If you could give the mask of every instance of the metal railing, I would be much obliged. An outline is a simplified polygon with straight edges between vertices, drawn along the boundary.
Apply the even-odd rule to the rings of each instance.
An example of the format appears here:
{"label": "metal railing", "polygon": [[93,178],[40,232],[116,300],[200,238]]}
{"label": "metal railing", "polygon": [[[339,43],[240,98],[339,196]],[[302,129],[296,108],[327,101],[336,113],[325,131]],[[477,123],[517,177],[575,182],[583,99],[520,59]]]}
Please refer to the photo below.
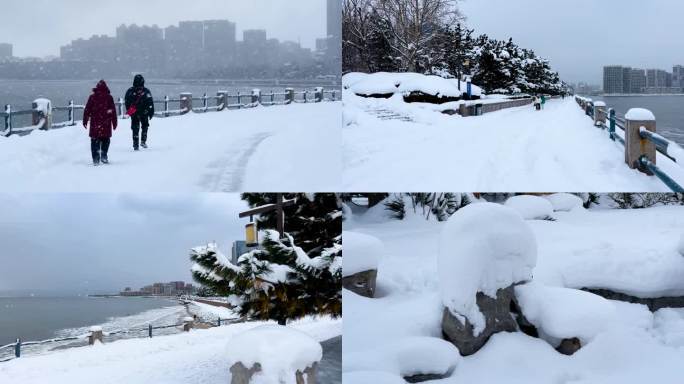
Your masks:
{"label": "metal railing", "polygon": [[[337,90],[327,90],[318,86],[314,91],[306,90],[296,91],[289,87],[283,92],[270,91],[270,93],[264,93],[256,89],[249,93],[238,92],[231,94],[227,91],[219,91],[216,96],[210,96],[205,93],[200,97],[194,97],[189,93],[181,93],[180,98],[171,98],[167,95],[160,100],[155,100],[155,116],[164,118],[181,115],[191,112],[199,113],[214,112],[232,109],[252,108],[262,106],[288,105],[294,103],[308,103],[328,101],[339,101],[341,93]],[[43,111],[36,108],[20,110],[15,110],[9,103],[0,114],[4,122],[4,130],[0,131],[0,135],[9,136],[13,134],[22,134],[38,129],[48,130],[54,128],[62,128],[77,125],[76,112],[85,109],[85,105],[76,105],[72,99],[68,105],[53,107],[47,117]],[[118,119],[128,119],[124,98],[118,98],[115,102]],[[16,127],[12,117],[32,115],[32,126]],[[67,112],[66,120],[57,122],[52,121],[52,111]],[[177,105],[178,109],[171,109]]]}
{"label": "metal railing", "polygon": [[[607,129],[611,140],[619,142],[628,151],[625,140],[615,129],[619,128],[626,133],[627,129],[627,120],[617,116],[614,108],[609,108],[606,115],[605,104],[598,105],[591,99],[575,96],[575,100],[580,107],[584,109],[585,113],[595,121],[595,125],[603,129]],[[672,152],[682,153],[671,149],[676,148],[680,148],[677,144],[654,132],[649,131],[643,127],[639,127],[639,135],[641,139],[646,140],[653,144],[657,153],[659,153],[677,164],[684,164],[684,159],[675,157]],[[659,167],[645,155],[641,155],[638,159],[638,166],[642,169],[655,176],[671,190],[680,193],[684,192],[684,187]]]}
{"label": "metal railing", "polygon": [[[0,346],[0,355],[4,349],[14,349],[14,356],[8,358],[0,359],[0,363],[9,361],[22,357],[22,348],[31,346],[42,345],[72,341],[83,341],[89,339],[93,333],[92,331],[83,335],[60,338],[55,338],[37,341],[23,341],[18,337],[15,342]],[[102,336],[111,337],[116,335],[131,334],[138,333],[140,336],[129,338],[153,338],[153,330],[158,330],[182,327],[187,326],[187,322],[158,326],[153,326],[150,324],[144,328],[119,329],[114,331],[102,332]],[[208,325],[212,327],[217,327],[234,324],[239,322],[243,322],[245,318],[231,319],[223,319],[219,316],[214,324],[202,321],[200,323]]]}

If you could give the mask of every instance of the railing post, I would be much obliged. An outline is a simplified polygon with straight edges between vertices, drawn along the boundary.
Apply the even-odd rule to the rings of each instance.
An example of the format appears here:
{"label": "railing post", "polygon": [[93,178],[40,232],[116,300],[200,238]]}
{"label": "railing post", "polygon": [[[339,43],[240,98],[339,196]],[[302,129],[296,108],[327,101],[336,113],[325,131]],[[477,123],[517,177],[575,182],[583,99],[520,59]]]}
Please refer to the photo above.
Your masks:
{"label": "railing post", "polygon": [[332,101],[336,101],[336,90],[332,90]]}
{"label": "railing post", "polygon": [[41,119],[43,119],[42,126],[37,127],[37,129],[45,130],[49,130],[51,128],[52,120],[52,105],[50,100],[44,99],[37,99],[33,101],[32,106],[33,111],[32,116],[32,125],[35,126],[39,125]]}
{"label": "railing post", "polygon": [[323,87],[317,87],[315,90],[315,102],[322,102],[324,98],[324,92]]}
{"label": "railing post", "polygon": [[70,100],[69,105],[68,115],[69,123],[71,126],[75,125],[75,120],[74,105],[74,101],[72,100]]}
{"label": "railing post", "polygon": [[241,94],[241,93],[238,89],[237,94],[237,102],[239,110],[241,107],[242,109]]}
{"label": "railing post", "polygon": [[5,136],[9,137],[12,133],[12,111],[11,106],[12,105],[8,104],[5,107],[5,114],[6,114],[4,123],[5,127]]}
{"label": "railing post", "polygon": [[304,99],[304,103],[307,103],[308,102],[307,95],[308,93],[306,89],[304,89],[303,92]]}
{"label": "railing post", "polygon": [[193,328],[194,324],[194,319],[191,317],[185,317],[183,320],[183,328],[184,332],[188,332]]}
{"label": "railing post", "polygon": [[218,317],[218,325],[220,328],[221,324],[221,319],[222,318]]}
{"label": "railing post", "polygon": [[286,96],[285,103],[288,104],[294,103],[295,99],[294,90],[293,88],[286,88],[285,90]]}
{"label": "railing post", "polygon": [[596,101],[594,104],[594,125],[597,126],[605,127],[606,119],[606,110],[605,112],[606,105],[604,102],[600,101]]}
{"label": "railing post", "polygon": [[609,132],[611,140],[615,141],[615,137],[616,119],[616,114],[614,109],[610,107],[609,112]]}
{"label": "railing post", "polygon": [[226,109],[228,104],[228,91],[224,91],[220,90],[217,93],[218,98],[217,101],[222,107],[217,109],[219,110],[217,111],[222,111]]}
{"label": "railing post", "polygon": [[148,334],[149,338],[152,338],[152,330],[153,332],[152,325],[150,324],[148,324]]}
{"label": "railing post", "polygon": [[275,104],[275,94],[274,90],[271,90],[270,100],[272,106],[273,105]]}
{"label": "railing post", "polygon": [[169,116],[169,96],[167,95],[165,95],[164,102],[164,116],[167,117]]}
{"label": "railing post", "polygon": [[251,102],[252,106],[258,106],[261,102],[261,90],[259,89],[253,89],[251,98]]}
{"label": "railing post", "polygon": [[90,334],[88,339],[89,341],[89,345],[94,345],[97,340],[101,343],[103,342],[103,332],[101,327],[95,326],[90,328]]}
{"label": "railing post", "polygon": [[15,356],[16,358],[20,358],[21,356],[21,339],[19,338],[16,339],[15,350]]}
{"label": "railing post", "polygon": [[124,100],[120,97],[119,97],[117,102],[119,109],[119,115],[121,118],[125,118],[126,115],[124,109],[125,109],[125,105]]}
{"label": "railing post", "polygon": [[179,114],[183,115],[188,113],[192,111],[193,107],[193,102],[192,93],[181,93],[180,96],[180,108],[182,112]]}
{"label": "railing post", "polygon": [[642,137],[640,131],[642,127],[651,132],[656,133],[656,119],[650,111],[643,109],[631,109],[625,116],[626,123],[625,132],[625,160],[629,167],[633,169],[637,169],[646,174],[652,175],[651,171],[642,166],[640,159],[643,155],[654,164],[656,164],[656,145],[649,140]]}
{"label": "railing post", "polygon": [[206,93],[205,92],[202,98],[203,100],[203,106],[204,112],[207,112],[208,108],[208,98]]}

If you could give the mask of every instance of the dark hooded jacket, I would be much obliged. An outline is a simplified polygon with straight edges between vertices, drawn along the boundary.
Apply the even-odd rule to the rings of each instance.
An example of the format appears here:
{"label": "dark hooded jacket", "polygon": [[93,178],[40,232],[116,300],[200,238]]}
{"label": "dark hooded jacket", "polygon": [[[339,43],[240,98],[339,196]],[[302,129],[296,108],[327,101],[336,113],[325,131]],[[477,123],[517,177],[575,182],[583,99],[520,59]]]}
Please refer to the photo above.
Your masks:
{"label": "dark hooded jacket", "polygon": [[134,77],[133,87],[129,88],[125,96],[125,102],[126,110],[130,109],[131,106],[135,105],[137,110],[136,114],[139,116],[147,116],[148,118],[152,118],[154,114],[154,102],[150,90],[144,87],[145,81],[142,75],[139,74]]}
{"label": "dark hooded jacket", "polygon": [[89,136],[92,138],[110,138],[112,135],[112,129],[116,129],[117,125],[117,118],[116,107],[113,98],[105,81],[101,80],[97,84],[88,100],[84,111],[83,122],[85,127],[90,121],[90,131]]}

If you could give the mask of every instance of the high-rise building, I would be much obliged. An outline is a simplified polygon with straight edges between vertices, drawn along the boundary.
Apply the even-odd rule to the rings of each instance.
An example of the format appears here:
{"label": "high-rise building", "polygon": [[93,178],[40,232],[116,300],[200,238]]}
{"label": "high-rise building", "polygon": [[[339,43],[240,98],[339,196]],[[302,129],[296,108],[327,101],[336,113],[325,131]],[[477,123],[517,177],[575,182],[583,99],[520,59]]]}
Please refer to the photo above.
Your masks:
{"label": "high-rise building", "polygon": [[342,34],[342,0],[327,0],[327,31],[328,37],[332,37],[336,40],[341,42]]}
{"label": "high-rise building", "polygon": [[684,89],[684,66],[680,65],[675,65],[673,68],[673,84],[672,86],[681,90]]}
{"label": "high-rise building", "polygon": [[184,21],[179,23],[179,26],[171,26],[165,29],[165,44],[167,65],[172,74],[181,73],[191,73],[198,70],[202,62],[203,49],[204,43],[204,27],[202,21]]}
{"label": "high-rise building", "polygon": [[643,93],[646,86],[646,72],[642,69],[632,69],[630,75],[630,88],[629,93]]}
{"label": "high-rise building", "polygon": [[8,43],[0,43],[0,59],[9,59],[13,57],[13,45]]}
{"label": "high-rise building", "polygon": [[236,57],[236,24],[226,20],[211,20],[209,21],[204,21],[204,45],[205,61],[206,67],[224,67]]}
{"label": "high-rise building", "polygon": [[243,33],[243,41],[241,47],[240,57],[241,63],[254,66],[259,66],[264,64],[268,58],[278,54],[275,52],[271,52],[268,48],[267,30],[255,29],[253,30],[245,30]]}
{"label": "high-rise building", "polygon": [[609,94],[620,93],[624,93],[624,70],[622,66],[605,66],[603,76],[603,88],[604,92]]}

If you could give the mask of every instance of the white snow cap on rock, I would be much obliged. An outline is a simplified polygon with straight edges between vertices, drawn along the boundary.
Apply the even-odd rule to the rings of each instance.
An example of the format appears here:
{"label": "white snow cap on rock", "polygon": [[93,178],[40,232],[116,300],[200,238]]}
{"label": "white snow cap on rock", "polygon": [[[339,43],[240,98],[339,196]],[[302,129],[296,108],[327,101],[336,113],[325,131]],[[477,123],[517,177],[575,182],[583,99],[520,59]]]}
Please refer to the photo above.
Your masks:
{"label": "white snow cap on rock", "polygon": [[455,213],[444,226],[441,235],[440,250],[438,258],[438,269],[443,303],[455,316],[467,318],[473,326],[475,334],[479,334],[485,327],[485,320],[476,303],[476,293],[480,292],[494,298],[498,290],[519,282],[530,281],[537,257],[537,243],[531,228],[515,210],[499,204],[489,203],[469,204]]}
{"label": "white snow cap on rock", "polygon": [[250,368],[258,362],[261,366],[262,371],[254,375],[255,382],[264,383],[274,383],[295,384],[295,372],[304,370],[322,359],[322,348],[319,342],[304,332],[284,326],[272,325],[263,325],[248,330],[233,337],[228,341],[227,352],[228,365],[227,369],[237,362],[241,362],[245,367]]}
{"label": "white snow cap on rock", "polygon": [[344,252],[343,271],[343,276],[350,276],[357,273],[369,270],[377,269],[378,263],[384,251],[384,245],[381,240],[375,237],[357,232],[347,231],[343,231],[342,235],[343,239]]}
{"label": "white snow cap on rock", "polygon": [[517,196],[514,196],[508,199],[505,203],[506,206],[511,208],[518,212],[523,218],[527,220],[544,219],[550,217],[554,210],[552,203],[548,200],[541,197],[529,195],[521,195]]}
{"label": "white snow cap on rock", "polygon": [[656,120],[654,114],[649,110],[641,108],[631,108],[625,116],[625,120],[642,121],[652,121]]}
{"label": "white snow cap on rock", "polygon": [[553,211],[566,211],[564,212],[575,210],[573,209],[583,208],[583,200],[579,197],[575,195],[568,193],[556,193],[545,197],[551,204],[553,208]]}
{"label": "white snow cap on rock", "polygon": [[534,282],[516,286],[515,293],[523,314],[527,320],[537,327],[541,336],[556,347],[562,339],[578,337],[583,345],[589,342],[599,333],[617,324],[618,320],[616,307],[612,302],[597,295],[580,290],[560,287],[548,287]]}
{"label": "white snow cap on rock", "polygon": [[376,348],[372,354],[360,354],[350,353],[344,355],[344,367],[346,371],[364,371],[369,370],[382,371],[401,376],[411,376],[421,374],[432,374],[443,375],[453,370],[461,359],[460,351],[454,345],[442,339],[433,337],[407,337],[383,346]]}

